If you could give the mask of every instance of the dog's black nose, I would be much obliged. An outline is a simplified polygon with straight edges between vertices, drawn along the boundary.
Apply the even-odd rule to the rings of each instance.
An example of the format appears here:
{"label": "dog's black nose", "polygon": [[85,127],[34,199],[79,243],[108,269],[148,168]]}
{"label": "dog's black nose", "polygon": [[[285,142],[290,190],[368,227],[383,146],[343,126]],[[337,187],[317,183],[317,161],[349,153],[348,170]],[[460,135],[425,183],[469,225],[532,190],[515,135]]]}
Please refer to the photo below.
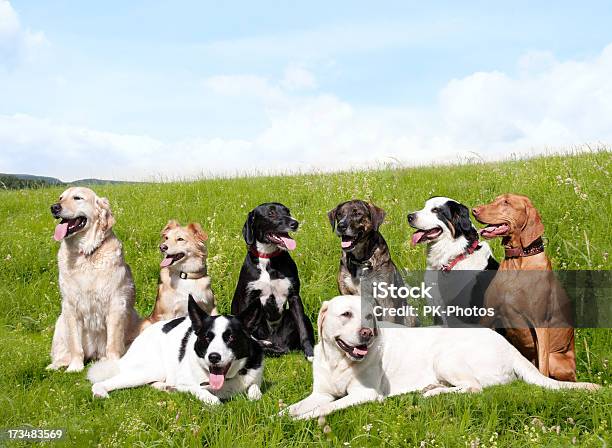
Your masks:
{"label": "dog's black nose", "polygon": [[299,223],[297,220],[291,220],[289,226],[292,229],[290,230],[296,231],[298,229]]}
{"label": "dog's black nose", "polygon": [[337,229],[341,232],[344,232],[348,227],[348,223],[344,220],[340,220],[337,225]]}
{"label": "dog's black nose", "polygon": [[208,358],[210,362],[210,363],[215,364],[219,363],[221,360],[221,356],[220,354],[216,352],[213,352],[208,355]]}
{"label": "dog's black nose", "polygon": [[372,338],[374,333],[372,329],[370,328],[365,327],[360,329],[360,335],[363,340],[368,341]]}
{"label": "dog's black nose", "polygon": [[168,250],[168,246],[165,244],[160,244],[159,248],[161,252],[166,252]]}
{"label": "dog's black nose", "polygon": [[60,204],[59,203],[55,203],[50,207],[51,211],[51,212],[54,216],[58,215],[61,211],[62,208]]}
{"label": "dog's black nose", "polygon": [[408,223],[412,223],[414,221],[416,217],[416,213],[409,213],[407,217],[408,221]]}

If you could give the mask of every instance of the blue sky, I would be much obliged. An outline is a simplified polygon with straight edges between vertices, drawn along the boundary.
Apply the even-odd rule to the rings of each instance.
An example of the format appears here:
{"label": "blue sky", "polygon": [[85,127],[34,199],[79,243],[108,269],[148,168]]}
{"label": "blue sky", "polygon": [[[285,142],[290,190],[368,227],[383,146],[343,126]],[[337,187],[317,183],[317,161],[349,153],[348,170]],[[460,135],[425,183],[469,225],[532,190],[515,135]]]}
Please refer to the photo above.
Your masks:
{"label": "blue sky", "polygon": [[475,152],[487,159],[612,140],[612,83],[612,5],[608,2],[380,2],[205,2],[108,1],[104,2],[0,0],[0,172],[25,172],[58,176],[67,180],[90,176],[125,179],[225,174],[252,170],[273,171],[346,168],[399,160],[404,164],[453,161]]}

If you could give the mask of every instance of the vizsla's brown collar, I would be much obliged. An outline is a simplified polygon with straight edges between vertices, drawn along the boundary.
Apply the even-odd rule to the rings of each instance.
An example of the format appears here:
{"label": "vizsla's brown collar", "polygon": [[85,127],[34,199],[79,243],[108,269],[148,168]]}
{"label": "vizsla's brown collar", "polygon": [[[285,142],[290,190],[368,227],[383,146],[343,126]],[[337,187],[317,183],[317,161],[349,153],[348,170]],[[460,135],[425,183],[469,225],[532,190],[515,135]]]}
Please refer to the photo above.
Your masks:
{"label": "vizsla's brown collar", "polygon": [[508,245],[504,245],[505,253],[505,258],[511,258],[526,257],[536,255],[544,252],[544,244],[542,238],[538,238],[526,248],[520,247],[509,247]]}

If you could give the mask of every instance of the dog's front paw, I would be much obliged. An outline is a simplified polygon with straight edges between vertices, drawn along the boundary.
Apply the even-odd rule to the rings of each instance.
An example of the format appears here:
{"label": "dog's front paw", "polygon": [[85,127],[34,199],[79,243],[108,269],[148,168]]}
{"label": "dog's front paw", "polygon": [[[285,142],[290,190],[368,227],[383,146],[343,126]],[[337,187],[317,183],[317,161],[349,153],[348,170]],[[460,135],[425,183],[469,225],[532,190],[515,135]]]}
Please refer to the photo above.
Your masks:
{"label": "dog's front paw", "polygon": [[308,362],[312,363],[314,360],[314,356],[307,356],[306,358]]}
{"label": "dog's front paw", "polygon": [[254,401],[258,400],[262,397],[262,393],[258,385],[257,384],[253,384],[248,388],[247,392],[247,396],[249,400]]}
{"label": "dog's front paw", "polygon": [[78,360],[80,361],[71,361],[66,370],[66,372],[80,372],[84,369],[84,365],[83,361]]}
{"label": "dog's front paw", "polygon": [[216,396],[209,393],[207,394],[200,394],[198,397],[204,404],[214,406],[219,405],[222,403],[220,399]]}
{"label": "dog's front paw", "polygon": [[96,383],[92,385],[92,392],[94,397],[99,398],[108,398],[108,392],[105,387],[100,384],[101,383]]}
{"label": "dog's front paw", "polygon": [[56,371],[63,367],[65,367],[65,364],[57,363],[52,363],[46,366],[46,370],[52,371]]}

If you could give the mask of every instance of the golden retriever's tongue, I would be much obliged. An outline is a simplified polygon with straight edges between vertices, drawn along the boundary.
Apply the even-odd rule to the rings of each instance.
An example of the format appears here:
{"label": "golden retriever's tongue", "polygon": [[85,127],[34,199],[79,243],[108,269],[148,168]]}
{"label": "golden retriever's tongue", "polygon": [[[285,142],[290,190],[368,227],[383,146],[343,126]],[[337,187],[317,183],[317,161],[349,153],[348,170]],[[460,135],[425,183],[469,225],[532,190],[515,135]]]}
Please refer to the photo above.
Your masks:
{"label": "golden retriever's tongue", "polygon": [[368,350],[366,349],[368,348],[362,349],[358,347],[354,347],[353,349],[353,353],[354,355],[363,356],[367,355]]}
{"label": "golden retriever's tongue", "polygon": [[294,250],[296,247],[296,242],[292,238],[286,237],[282,237],[283,236],[280,237],[283,242],[285,246],[288,250]]}
{"label": "golden retriever's tongue", "polygon": [[223,374],[219,374],[211,372],[209,376],[209,383],[211,387],[213,390],[217,390],[221,389],[224,383],[225,377]]}
{"label": "golden retriever's tongue", "polygon": [[416,246],[425,235],[426,232],[422,230],[417,230],[417,231],[413,233],[411,240],[412,245],[415,246]]}
{"label": "golden retriever's tongue", "polygon": [[61,223],[56,226],[54,233],[54,240],[56,241],[60,241],[66,236],[68,229],[68,224],[67,222],[65,223]]}
{"label": "golden retriever's tongue", "polygon": [[171,256],[167,256],[161,261],[160,266],[162,267],[166,267],[172,264],[173,260],[173,259]]}

